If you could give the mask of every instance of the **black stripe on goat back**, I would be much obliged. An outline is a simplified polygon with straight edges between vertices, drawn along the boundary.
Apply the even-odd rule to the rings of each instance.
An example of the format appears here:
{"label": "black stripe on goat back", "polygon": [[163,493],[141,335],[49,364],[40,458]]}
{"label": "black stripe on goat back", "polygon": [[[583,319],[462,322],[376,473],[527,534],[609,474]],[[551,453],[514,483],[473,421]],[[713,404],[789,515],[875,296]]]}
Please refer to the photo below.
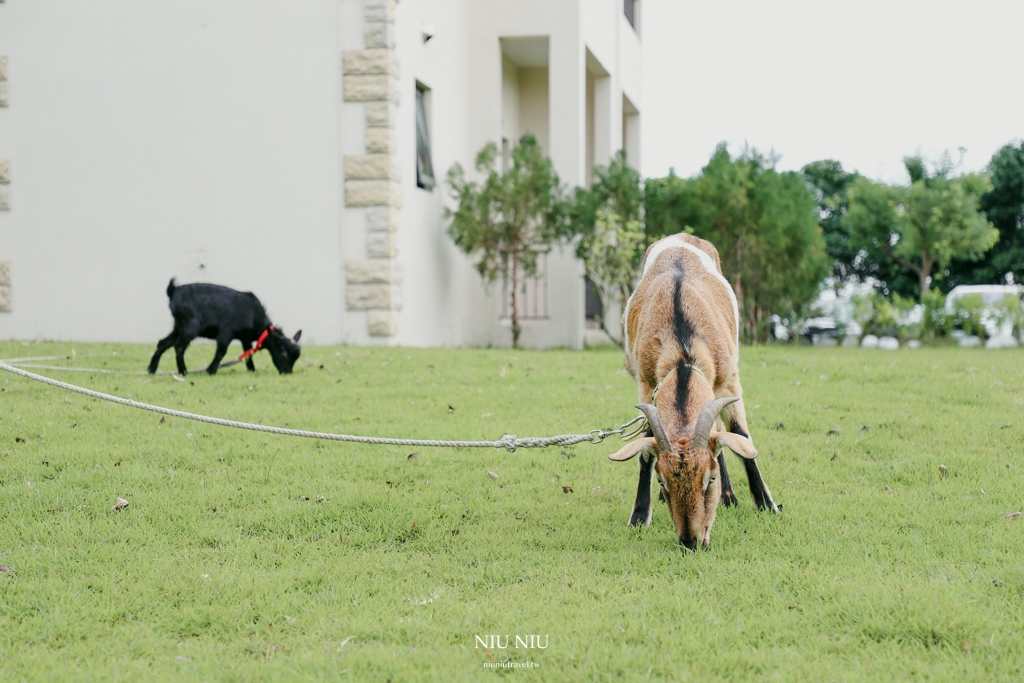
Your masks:
{"label": "black stripe on goat back", "polygon": [[680,414],[684,413],[688,396],[690,383],[692,376],[692,367],[686,359],[679,360],[676,368],[677,382],[677,387],[675,401],[675,408]]}
{"label": "black stripe on goat back", "polygon": [[682,308],[682,296],[681,291],[684,274],[680,269],[674,276],[673,303],[673,333],[684,357],[677,363],[677,388],[675,402],[676,409],[682,413],[685,409],[692,372],[692,368],[687,359],[692,358],[692,349],[693,327]]}
{"label": "black stripe on goat back", "polygon": [[677,271],[674,278],[673,301],[673,332],[676,340],[685,356],[690,357],[692,354],[692,339],[694,334],[693,327],[682,309],[681,288],[684,275],[683,271]]}

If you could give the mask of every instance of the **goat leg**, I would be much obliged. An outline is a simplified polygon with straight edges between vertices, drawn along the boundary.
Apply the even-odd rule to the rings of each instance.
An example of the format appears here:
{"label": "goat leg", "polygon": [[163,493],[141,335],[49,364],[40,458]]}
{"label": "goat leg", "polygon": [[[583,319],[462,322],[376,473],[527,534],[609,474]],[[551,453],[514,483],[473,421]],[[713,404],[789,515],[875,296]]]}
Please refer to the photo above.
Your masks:
{"label": "goat leg", "polygon": [[[760,510],[770,510],[777,513],[779,509],[775,503],[770,492],[761,475],[756,460],[741,458],[747,475],[748,483],[754,504]],[[744,403],[742,399],[728,406],[727,412],[730,416],[728,423],[730,432],[749,439],[749,429],[746,418]],[[734,395],[740,395],[741,390],[739,388],[737,375],[734,379],[736,387]],[[726,481],[723,480],[723,493]],[[720,458],[719,463],[725,462]]]}
{"label": "goat leg", "polygon": [[187,369],[185,365],[184,356],[185,352],[190,343],[179,338],[179,340],[175,343],[176,361],[177,367],[179,374],[183,376],[187,374]]}
{"label": "goat leg", "polygon": [[210,375],[215,375],[221,362],[225,355],[228,347],[228,343],[218,339],[216,345],[216,350],[215,355],[211,363],[205,371]]}
{"label": "goat leg", "polygon": [[752,496],[755,504],[759,510],[770,510],[777,513],[780,509],[775,503],[760,473],[755,460],[748,460],[744,459],[743,462],[745,467]]}
{"label": "goat leg", "polygon": [[725,463],[724,451],[718,451],[717,459],[721,484],[721,503],[727,507],[738,506],[738,501],[732,487],[730,478]]}
{"label": "goat leg", "polygon": [[[760,473],[756,460],[741,458],[745,468],[751,493],[755,506],[760,510],[767,509],[777,513],[779,509],[775,503],[769,490]],[[749,438],[749,434],[735,419],[730,422],[730,432]]]}
{"label": "goat leg", "polygon": [[174,346],[177,336],[177,332],[173,330],[168,336],[159,340],[156,351],[151,360],[147,370],[148,373],[153,374],[157,371],[160,359],[165,351]]}
{"label": "goat leg", "polygon": [[[255,366],[251,355],[246,358],[245,363],[247,370],[251,372],[255,372]],[[242,346],[244,351],[250,351],[254,346],[254,342],[250,340],[251,341],[243,341]]]}
{"label": "goat leg", "polygon": [[637,493],[632,513],[627,526],[650,525],[652,513],[651,483],[656,456],[648,451],[640,454],[640,467]]}

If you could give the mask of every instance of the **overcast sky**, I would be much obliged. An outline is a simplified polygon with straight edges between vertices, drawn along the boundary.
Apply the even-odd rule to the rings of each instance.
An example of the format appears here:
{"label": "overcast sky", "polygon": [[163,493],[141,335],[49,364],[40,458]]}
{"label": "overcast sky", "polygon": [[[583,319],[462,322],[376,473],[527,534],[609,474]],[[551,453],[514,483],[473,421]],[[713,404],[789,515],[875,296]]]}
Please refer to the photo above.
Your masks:
{"label": "overcast sky", "polygon": [[867,176],[894,182],[905,180],[901,157],[920,151],[930,157],[964,147],[963,170],[982,170],[998,147],[1024,136],[1024,0],[856,0],[702,0],[642,0],[644,64],[642,171],[648,177],[664,176],[671,166],[685,178],[699,172],[721,140],[736,154],[745,142],[766,152],[772,149],[781,154],[780,169],[795,170],[814,159],[833,158]]}

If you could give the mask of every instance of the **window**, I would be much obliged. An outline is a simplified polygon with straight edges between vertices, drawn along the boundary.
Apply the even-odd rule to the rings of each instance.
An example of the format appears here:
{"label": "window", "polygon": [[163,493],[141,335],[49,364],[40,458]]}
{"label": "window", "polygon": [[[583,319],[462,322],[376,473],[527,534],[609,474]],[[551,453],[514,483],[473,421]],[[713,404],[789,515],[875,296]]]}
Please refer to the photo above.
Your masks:
{"label": "window", "polygon": [[433,170],[427,113],[427,102],[429,89],[417,82],[416,87],[416,154],[417,186],[428,190],[433,188],[436,184]]}
{"label": "window", "polygon": [[636,0],[624,0],[624,13],[627,20],[636,31]]}

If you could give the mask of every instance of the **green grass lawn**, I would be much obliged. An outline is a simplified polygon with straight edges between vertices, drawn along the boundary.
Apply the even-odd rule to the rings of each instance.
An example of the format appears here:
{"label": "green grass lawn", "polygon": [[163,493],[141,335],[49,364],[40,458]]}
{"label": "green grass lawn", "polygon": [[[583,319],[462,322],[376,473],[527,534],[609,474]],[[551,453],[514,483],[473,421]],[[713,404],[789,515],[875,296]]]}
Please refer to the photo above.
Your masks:
{"label": "green grass lawn", "polygon": [[[364,446],[252,433],[161,416],[76,395],[0,372],[0,562],[12,571],[0,572],[0,680],[234,680],[483,681],[498,677],[535,680],[1008,680],[1024,676],[1024,521],[1006,515],[1024,509],[1023,411],[1024,351],[925,350],[896,352],[763,347],[743,349],[742,368],[750,424],[763,475],[784,512],[778,517],[753,510],[739,460],[727,455],[741,508],[720,509],[709,552],[683,553],[663,504],[657,505],[650,529],[626,528],[636,484],[636,462],[612,463],[606,458],[621,442],[517,452]],[[176,409],[294,428],[412,438],[495,439],[506,433],[540,437],[616,426],[634,415],[635,388],[618,352],[386,349],[309,347],[290,376],[279,376],[262,353],[254,375],[240,367],[186,378],[37,371],[80,385]],[[0,342],[0,358],[76,353],[76,366],[144,370],[152,346]],[[514,635],[546,635],[547,649],[514,649]],[[205,367],[214,347],[197,344],[188,354],[190,367]],[[513,636],[508,649],[477,647],[476,636]],[[530,669],[487,670],[491,660],[537,664]],[[114,512],[118,495],[131,504]]]}

